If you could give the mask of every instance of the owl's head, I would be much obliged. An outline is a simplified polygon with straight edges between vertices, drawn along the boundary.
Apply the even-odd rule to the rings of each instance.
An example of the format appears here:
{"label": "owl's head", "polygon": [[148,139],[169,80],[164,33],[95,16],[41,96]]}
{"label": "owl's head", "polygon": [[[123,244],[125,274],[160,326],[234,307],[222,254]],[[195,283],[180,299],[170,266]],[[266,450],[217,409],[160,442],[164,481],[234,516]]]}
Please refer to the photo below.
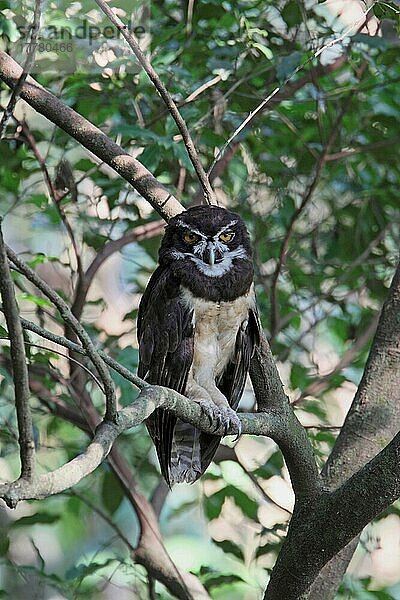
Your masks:
{"label": "owl's head", "polygon": [[208,206],[196,206],[189,209],[170,220],[165,232],[159,254],[161,263],[174,261],[185,262],[193,269],[207,277],[219,278],[231,270],[238,262],[251,261],[252,255],[248,231],[241,217],[237,214],[220,207]]}

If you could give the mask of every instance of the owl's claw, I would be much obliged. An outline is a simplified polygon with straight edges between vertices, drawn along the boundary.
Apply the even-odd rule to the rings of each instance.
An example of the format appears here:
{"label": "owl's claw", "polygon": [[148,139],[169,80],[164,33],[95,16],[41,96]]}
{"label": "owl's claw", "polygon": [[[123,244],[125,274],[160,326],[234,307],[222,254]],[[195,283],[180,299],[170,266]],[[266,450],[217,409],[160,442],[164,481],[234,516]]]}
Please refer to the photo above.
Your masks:
{"label": "owl's claw", "polygon": [[220,409],[222,420],[223,431],[223,435],[236,435],[236,441],[239,437],[241,433],[241,422],[237,414],[234,410],[229,407],[222,407]]}
{"label": "owl's claw", "polygon": [[213,433],[221,436],[230,435],[236,435],[235,442],[241,436],[241,422],[236,412],[228,406],[219,406],[207,400],[201,400],[199,404],[204,415],[208,418],[210,426],[213,426]]}
{"label": "owl's claw", "polygon": [[208,418],[210,426],[211,427],[215,422],[218,418],[218,414],[216,414],[216,409],[218,410],[216,406],[214,404],[207,400],[201,400],[199,403],[201,409],[204,415]]}

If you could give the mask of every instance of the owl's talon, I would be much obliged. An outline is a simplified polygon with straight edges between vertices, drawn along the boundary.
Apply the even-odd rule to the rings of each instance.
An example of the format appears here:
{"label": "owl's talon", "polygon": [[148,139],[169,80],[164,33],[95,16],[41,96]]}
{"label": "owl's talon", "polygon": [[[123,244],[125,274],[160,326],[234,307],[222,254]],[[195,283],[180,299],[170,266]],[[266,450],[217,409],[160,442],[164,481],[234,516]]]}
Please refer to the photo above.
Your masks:
{"label": "owl's talon", "polygon": [[204,415],[208,418],[210,427],[214,424],[215,420],[215,411],[214,407],[210,402],[206,400],[203,400],[199,402],[200,407]]}
{"label": "owl's talon", "polygon": [[241,433],[241,423],[239,418],[236,412],[232,409],[228,407],[224,407],[221,412],[223,419],[223,431],[222,435],[236,435],[235,441],[238,439]]}

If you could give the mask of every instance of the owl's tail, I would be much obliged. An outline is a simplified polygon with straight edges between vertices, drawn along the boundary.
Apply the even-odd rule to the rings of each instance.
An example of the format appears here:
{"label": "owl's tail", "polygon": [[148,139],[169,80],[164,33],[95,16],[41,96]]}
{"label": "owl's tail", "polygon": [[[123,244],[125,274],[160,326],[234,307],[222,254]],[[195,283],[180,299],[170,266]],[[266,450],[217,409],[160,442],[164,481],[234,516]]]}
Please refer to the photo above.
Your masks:
{"label": "owl's tail", "polygon": [[192,483],[198,479],[202,475],[201,455],[200,438],[201,432],[191,425],[183,422],[178,419],[174,430],[171,452],[170,475],[170,484],[185,482]]}

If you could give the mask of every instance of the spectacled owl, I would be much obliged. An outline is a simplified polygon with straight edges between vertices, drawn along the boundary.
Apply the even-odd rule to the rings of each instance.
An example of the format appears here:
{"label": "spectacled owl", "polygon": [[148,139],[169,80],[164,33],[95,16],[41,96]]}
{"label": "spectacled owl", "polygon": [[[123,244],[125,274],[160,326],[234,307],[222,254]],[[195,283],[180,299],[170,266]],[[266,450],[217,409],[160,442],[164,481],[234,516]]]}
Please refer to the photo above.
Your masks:
{"label": "spectacled owl", "polygon": [[179,482],[194,482],[203,474],[211,462],[223,435],[228,432],[240,435],[241,427],[236,411],[243,392],[252,355],[260,339],[260,328],[254,293],[252,253],[248,231],[240,216],[223,208],[211,206],[195,206],[169,220],[159,251],[159,265],[151,277],[140,303],[138,317],[139,363],[138,374],[148,382],[173,389],[199,404],[214,426],[215,434],[207,434],[182,421],[165,409],[158,409],[147,419],[147,426],[156,448],[162,473],[169,486]]}

